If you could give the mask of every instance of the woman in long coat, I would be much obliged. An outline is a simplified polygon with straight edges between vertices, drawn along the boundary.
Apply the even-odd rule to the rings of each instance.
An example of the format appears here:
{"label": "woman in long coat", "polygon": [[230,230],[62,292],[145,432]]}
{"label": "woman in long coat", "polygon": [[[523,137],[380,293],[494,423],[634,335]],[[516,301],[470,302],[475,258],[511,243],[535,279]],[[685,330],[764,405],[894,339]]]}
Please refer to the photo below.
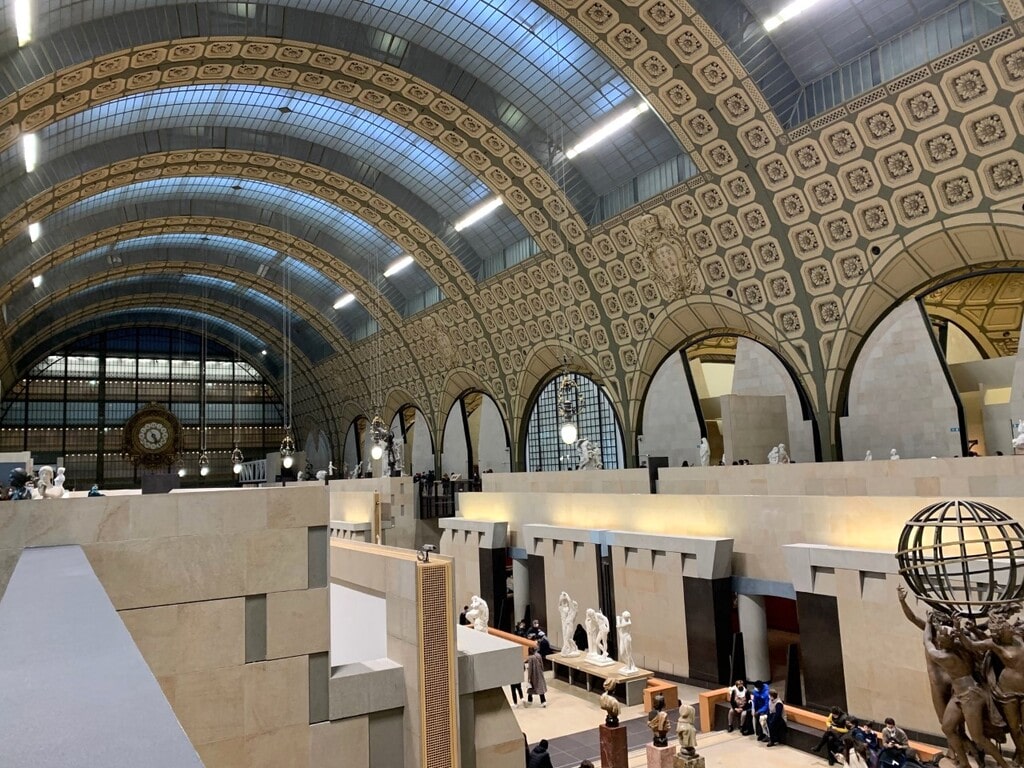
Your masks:
{"label": "woman in long coat", "polygon": [[546,707],[546,697],[547,687],[544,672],[543,659],[537,652],[536,647],[530,647],[526,664],[528,688],[527,695],[527,705],[532,704],[534,695],[539,695],[542,707]]}

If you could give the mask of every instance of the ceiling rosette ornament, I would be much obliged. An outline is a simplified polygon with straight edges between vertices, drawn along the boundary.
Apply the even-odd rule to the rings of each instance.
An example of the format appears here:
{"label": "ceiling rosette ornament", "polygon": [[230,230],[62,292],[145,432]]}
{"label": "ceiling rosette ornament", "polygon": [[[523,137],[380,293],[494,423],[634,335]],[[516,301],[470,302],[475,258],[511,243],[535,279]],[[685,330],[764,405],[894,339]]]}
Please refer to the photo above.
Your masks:
{"label": "ceiling rosette ornament", "polygon": [[641,218],[639,241],[640,251],[647,267],[665,298],[671,300],[688,297],[701,291],[705,286],[700,272],[698,260],[686,239],[684,230],[675,223],[666,224],[654,214],[648,214]]}

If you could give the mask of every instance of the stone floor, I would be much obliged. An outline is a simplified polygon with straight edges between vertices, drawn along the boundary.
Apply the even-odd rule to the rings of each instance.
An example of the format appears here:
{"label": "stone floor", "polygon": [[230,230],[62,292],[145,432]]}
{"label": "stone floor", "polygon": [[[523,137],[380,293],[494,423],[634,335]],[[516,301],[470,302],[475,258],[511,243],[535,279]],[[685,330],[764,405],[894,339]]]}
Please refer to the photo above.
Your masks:
{"label": "stone floor", "polygon": [[[553,768],[577,768],[583,759],[589,759],[599,767],[598,728],[605,716],[598,706],[598,695],[549,679],[548,706],[542,709],[536,696],[533,705],[512,709],[532,748],[542,738],[548,739]],[[815,768],[828,765],[824,758],[784,747],[767,748],[752,738],[720,731],[698,735],[698,751],[705,759],[707,768],[731,768],[743,765],[765,768]],[[627,735],[630,752],[629,768],[646,768],[645,746],[651,739],[642,705],[622,708],[619,720],[627,726]],[[680,685],[680,699],[695,706],[700,689]],[[676,716],[673,711],[671,717],[673,736]]]}

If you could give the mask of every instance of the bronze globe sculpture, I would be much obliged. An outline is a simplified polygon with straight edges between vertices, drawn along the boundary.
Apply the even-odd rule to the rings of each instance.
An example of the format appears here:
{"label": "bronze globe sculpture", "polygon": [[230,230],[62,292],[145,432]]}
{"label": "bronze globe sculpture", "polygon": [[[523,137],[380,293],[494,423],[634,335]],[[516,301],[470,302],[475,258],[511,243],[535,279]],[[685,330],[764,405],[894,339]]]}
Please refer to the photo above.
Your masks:
{"label": "bronze globe sculpture", "polygon": [[981,502],[962,500],[949,500],[927,506],[907,521],[901,534],[896,555],[900,572],[913,594],[931,607],[948,614],[978,619],[984,619],[991,609],[1024,600],[1024,528],[1004,512]]}

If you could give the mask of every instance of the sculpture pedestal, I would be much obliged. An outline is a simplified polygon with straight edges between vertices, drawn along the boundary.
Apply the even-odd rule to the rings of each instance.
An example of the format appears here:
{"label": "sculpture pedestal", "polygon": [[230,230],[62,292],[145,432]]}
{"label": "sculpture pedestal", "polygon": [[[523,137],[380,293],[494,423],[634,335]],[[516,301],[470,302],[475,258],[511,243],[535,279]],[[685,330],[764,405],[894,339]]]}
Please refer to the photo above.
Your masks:
{"label": "sculpture pedestal", "polygon": [[610,727],[602,723],[599,727],[600,759],[602,768],[628,768],[627,730],[624,725]]}
{"label": "sculpture pedestal", "polygon": [[674,764],[673,768],[705,768],[705,762],[702,756],[687,757],[682,755],[677,754],[674,759]]}
{"label": "sculpture pedestal", "polygon": [[662,747],[646,744],[647,764],[648,768],[674,768],[674,764],[673,760],[676,755],[676,747],[673,745]]}

